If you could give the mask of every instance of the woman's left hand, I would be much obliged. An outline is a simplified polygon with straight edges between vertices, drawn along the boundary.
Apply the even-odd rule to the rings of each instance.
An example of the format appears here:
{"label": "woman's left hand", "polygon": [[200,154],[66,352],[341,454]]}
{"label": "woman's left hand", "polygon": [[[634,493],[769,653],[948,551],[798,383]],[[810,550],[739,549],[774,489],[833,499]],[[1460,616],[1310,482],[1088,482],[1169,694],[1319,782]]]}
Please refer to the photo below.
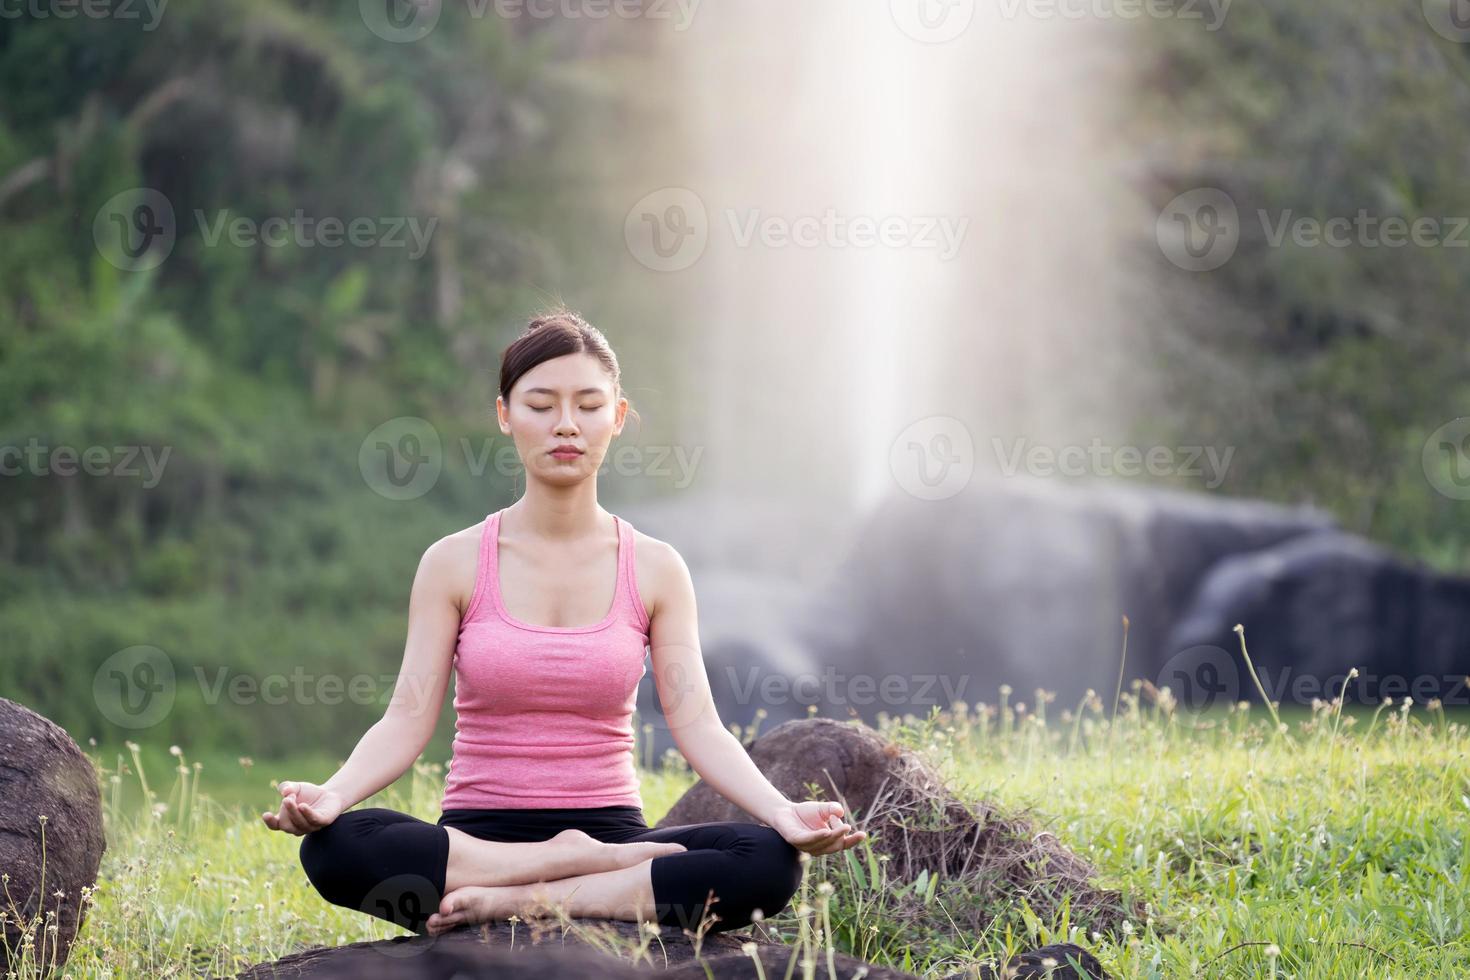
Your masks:
{"label": "woman's left hand", "polygon": [[808,801],[789,805],[775,812],[769,820],[770,826],[781,834],[784,839],[798,849],[813,855],[836,853],[853,846],[866,838],[866,832],[854,830],[851,825],[842,820],[843,808],[839,803],[820,801]]}

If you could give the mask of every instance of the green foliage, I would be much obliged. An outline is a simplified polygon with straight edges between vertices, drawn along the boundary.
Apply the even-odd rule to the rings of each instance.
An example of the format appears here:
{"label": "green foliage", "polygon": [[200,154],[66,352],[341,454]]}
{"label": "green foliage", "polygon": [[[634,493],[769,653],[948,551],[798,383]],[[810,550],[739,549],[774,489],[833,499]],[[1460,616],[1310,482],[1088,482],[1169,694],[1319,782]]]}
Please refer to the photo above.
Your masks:
{"label": "green foliage", "polygon": [[1463,178],[1463,162],[1470,154],[1470,62],[1465,48],[1431,31],[1420,4],[1386,5],[1363,0],[1341,3],[1268,0],[1231,5],[1219,31],[1205,31],[1197,18],[1152,18],[1147,73],[1141,77],[1142,113],[1158,144],[1156,204],[1195,187],[1219,187],[1229,194],[1239,210],[1241,237],[1237,252],[1217,270],[1193,274],[1162,264],[1159,315],[1150,330],[1154,359],[1143,367],[1160,385],[1157,402],[1147,407],[1164,437],[1238,448],[1227,492],[1283,500],[1309,500],[1333,511],[1346,527],[1450,569],[1470,565],[1470,534],[1461,503],[1436,493],[1422,470],[1421,452],[1432,431],[1465,413],[1470,361],[1460,322],[1470,302],[1465,245],[1391,246],[1353,235],[1349,246],[1272,244],[1262,227],[1300,218],[1427,218],[1448,223],[1470,216],[1470,190]]}
{"label": "green foliage", "polygon": [[[385,675],[400,663],[409,585],[423,549],[509,499],[510,477],[473,455],[501,444],[486,422],[494,400],[495,354],[544,295],[533,289],[561,248],[548,229],[548,170],[568,107],[546,80],[569,53],[565,25],[480,15],[447,4],[438,29],[417,44],[387,43],[366,28],[357,5],[278,0],[171,0],[156,26],[79,16],[0,18],[0,446],[33,453],[20,470],[0,477],[0,693],[43,711],[81,738],[249,746],[262,757],[308,743],[345,752],[379,707],[349,702],[333,710],[212,698],[198,676]],[[156,728],[134,733],[109,725],[93,700],[92,675],[116,651],[142,644],[159,647],[177,667],[177,703]],[[409,502],[379,497],[359,471],[358,448],[379,423],[410,414],[430,419],[443,439],[444,472],[430,492]],[[94,219],[113,195],[141,186],[161,193],[174,211],[174,246],[154,269],[119,268],[94,241]],[[372,245],[289,233],[271,242],[228,234],[231,221],[258,228],[300,214],[313,220],[374,221]],[[54,454],[58,448],[107,463],[92,473]],[[420,222],[424,254],[413,257],[410,219]],[[581,44],[574,56],[595,59],[599,45]]]}
{"label": "green foliage", "polygon": [[1465,832],[1470,793],[1462,763],[1470,736],[1463,718],[1408,703],[1348,714],[1337,701],[1284,715],[1289,730],[1278,735],[1273,719],[1237,709],[1204,715],[1179,713],[1166,695],[1149,700],[1126,692],[1115,723],[1096,698],[1048,725],[1026,705],[977,704],[883,726],[896,743],[922,750],[963,797],[995,804],[1002,813],[1025,811],[1099,870],[1098,884],[1143,903],[1146,915],[1114,932],[1097,932],[1064,906],[1050,919],[1037,915],[1025,902],[993,906],[994,922],[982,935],[955,926],[995,897],[958,882],[921,875],[913,881],[893,880],[886,861],[866,859],[868,843],[816,864],[808,874],[834,883],[830,933],[840,948],[866,959],[928,975],[946,975],[1046,943],[1072,942],[1092,951],[1119,978],[1296,976],[1301,978],[1459,976],[1470,967]]}

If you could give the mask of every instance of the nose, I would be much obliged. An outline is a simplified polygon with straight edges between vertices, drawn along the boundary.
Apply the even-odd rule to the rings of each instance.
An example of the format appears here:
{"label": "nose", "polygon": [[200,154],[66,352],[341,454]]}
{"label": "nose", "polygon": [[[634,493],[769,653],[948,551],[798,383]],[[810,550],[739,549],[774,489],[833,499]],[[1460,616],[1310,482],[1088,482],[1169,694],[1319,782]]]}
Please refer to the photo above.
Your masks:
{"label": "nose", "polygon": [[564,407],[555,430],[559,436],[574,437],[577,431],[575,420],[572,417],[570,408]]}

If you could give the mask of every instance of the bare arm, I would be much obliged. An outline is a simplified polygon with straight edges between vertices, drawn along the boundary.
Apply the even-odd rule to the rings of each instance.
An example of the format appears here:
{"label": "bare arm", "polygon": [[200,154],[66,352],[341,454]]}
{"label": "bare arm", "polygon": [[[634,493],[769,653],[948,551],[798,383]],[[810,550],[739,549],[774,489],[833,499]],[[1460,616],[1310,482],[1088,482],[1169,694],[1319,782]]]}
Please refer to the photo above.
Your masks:
{"label": "bare arm", "polygon": [[867,836],[839,819],[843,808],[837,803],[811,801],[796,803],[786,798],[757,767],[737,738],[722,723],[712,696],[699,642],[695,593],[687,566],[675,550],[666,546],[658,551],[654,606],[650,610],[650,642],[656,687],[673,740],[695,771],[720,794],[762,822],[778,830],[793,845],[812,854],[831,853],[855,845]]}
{"label": "bare arm", "polygon": [[442,539],[426,549],[417,569],[410,596],[408,628],[404,656],[391,699],[383,717],[362,736],[347,761],[322,785],[285,780],[279,784],[283,799],[280,813],[261,815],[268,827],[301,834],[331,823],[340,813],[393,783],[410,768],[431,739],[448,685],[461,613],[455,598],[455,571],[452,544]]}

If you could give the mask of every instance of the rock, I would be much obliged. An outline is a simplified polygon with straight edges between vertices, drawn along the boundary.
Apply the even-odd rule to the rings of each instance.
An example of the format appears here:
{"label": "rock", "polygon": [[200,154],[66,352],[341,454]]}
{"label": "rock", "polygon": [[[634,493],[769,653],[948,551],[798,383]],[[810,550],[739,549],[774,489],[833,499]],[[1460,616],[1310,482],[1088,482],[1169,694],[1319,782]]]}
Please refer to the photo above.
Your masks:
{"label": "rock", "polygon": [[[579,932],[584,926],[593,935],[607,927],[627,941],[636,941],[637,929],[630,923],[575,920],[580,928],[527,942],[523,925],[512,948],[509,927],[501,923],[482,930],[470,926],[438,937],[417,936],[309,950],[272,963],[259,964],[239,974],[236,980],[437,980],[448,977],[471,980],[530,977],[539,980],[578,980],[588,977],[610,980],[634,980],[655,976],[670,980],[751,980],[785,976],[789,965],[793,976],[802,976],[799,960],[793,967],[794,947],[757,942],[760,972],[749,955],[739,951],[739,941],[729,936],[706,936],[698,959],[686,938],[663,936],[649,947],[650,960],[637,963],[585,943]],[[1094,957],[1077,946],[1057,945],[1016,954],[1000,973],[982,966],[978,980],[1109,980]],[[834,972],[828,973],[825,954],[821,957],[818,974],[826,980],[918,980],[910,973],[865,963],[844,953],[833,953]],[[1069,955],[1086,969],[1079,974],[1067,966]]]}
{"label": "rock", "polygon": [[439,980],[452,977],[461,980],[508,980],[534,977],[538,980],[582,980],[594,977],[609,980],[643,980],[649,973],[617,957],[588,948],[549,946],[512,949],[485,945],[470,932],[463,941],[452,941],[450,936],[441,937],[440,942],[416,951],[410,947],[372,948],[380,944],[366,944],[366,948],[354,950],[350,947],[321,951],[313,968],[304,974],[281,968],[268,973],[257,967],[240,977],[263,978],[313,977],[323,980]]}
{"label": "rock", "polygon": [[[1124,614],[1130,618],[1127,676],[1170,685],[1187,705],[1214,690],[1228,691],[1232,659],[1240,667],[1233,626],[1244,619],[1251,641],[1265,644],[1267,631],[1290,631],[1269,641],[1279,667],[1325,680],[1352,667],[1410,682],[1424,674],[1437,679],[1442,701],[1470,700],[1457,659],[1470,631],[1466,580],[1412,566],[1339,529],[1325,512],[1205,493],[1099,484],[1081,486],[1025,477],[988,477],[945,500],[924,500],[899,492],[884,500],[859,528],[844,527],[835,511],[808,528],[801,515],[760,502],[742,503],[692,497],[635,511],[634,524],[687,553],[700,599],[701,640],[714,700],[724,723],[746,725],[763,709],[767,726],[805,717],[811,704],[824,716],[877,722],[881,714],[922,716],[960,701],[995,703],[1001,684],[1032,708],[1037,687],[1058,695],[1056,711],[1073,708],[1088,688],[1107,698],[1116,684]],[[640,733],[643,756],[657,761],[672,744],[659,711],[650,669],[640,690],[639,715],[654,730]],[[813,559],[814,541],[852,541],[835,574],[824,577]],[[1344,576],[1370,576],[1350,587],[1362,603],[1325,595]],[[1310,701],[1313,695],[1287,684],[1282,700]],[[1359,696],[1370,699],[1376,690],[1364,682]],[[1415,691],[1389,686],[1400,698]]]}
{"label": "rock", "polygon": [[[86,914],[81,889],[94,885],[105,846],[99,780],[94,766],[64,729],[20,704],[0,697],[0,867],[9,875],[7,899],[0,895],[4,913],[6,949],[18,951],[29,926],[38,950],[47,949],[45,968],[62,967]],[[56,937],[43,937],[46,913],[55,913]],[[5,950],[0,950],[0,965],[10,966]]]}
{"label": "rock", "polygon": [[[634,946],[641,942],[637,923],[598,919],[569,919],[564,930],[556,921],[519,923],[513,931],[509,922],[497,922],[458,929],[437,937],[422,935],[402,936],[387,940],[309,949],[274,962],[257,965],[238,975],[243,980],[265,980],[277,977],[312,977],[332,975],[323,971],[345,967],[366,969],[382,960],[405,969],[431,952],[459,956],[465,947],[470,947],[469,955],[477,955],[488,948],[536,946],[580,948],[600,942],[615,946]],[[664,930],[655,946],[661,945],[660,954],[673,964],[694,959],[695,951],[689,937],[673,930]],[[741,942],[750,938],[741,932],[705,935],[701,949],[709,956],[738,952]]]}
{"label": "rock", "polygon": [[[438,937],[416,936],[308,950],[274,962],[256,965],[238,975],[238,980],[288,980],[337,978],[359,980],[459,977],[465,978],[534,977],[538,980],[591,977],[630,980],[655,974],[676,980],[702,980],[706,977],[757,977],[753,961],[739,948],[752,937],[741,934],[716,934],[704,936],[698,958],[689,937],[666,930],[648,948],[653,961],[634,965],[632,961],[600,950],[638,944],[638,927],[633,923],[605,920],[572,920],[565,931],[558,925],[542,928],[520,923],[513,948],[509,923],[463,928]],[[866,977],[876,980],[910,980],[911,974],[871,965],[841,953],[835,955],[837,980]],[[767,976],[783,976],[795,949],[778,944],[757,941],[757,951]]]}
{"label": "rock", "polygon": [[1463,704],[1466,698],[1464,652],[1470,648],[1470,579],[1441,574],[1427,567],[1402,561],[1383,549],[1348,534],[1330,532],[1301,537],[1255,552],[1228,558],[1214,565],[1168,640],[1170,649],[1199,652],[1184,657],[1159,680],[1196,695],[1185,701],[1193,707],[1258,696],[1240,653],[1234,625],[1243,624],[1251,658],[1271,700],[1303,702],[1336,698],[1351,667],[1361,673],[1347,685],[1347,698],[1362,703],[1412,696],[1419,705],[1432,698]]}
{"label": "rock", "polygon": [[900,492],[883,502],[860,533],[842,568],[798,627],[819,663],[837,668],[842,679],[823,686],[827,713],[875,721],[878,713],[922,715],[958,700],[995,702],[998,686],[1008,683],[1028,705],[1037,687],[1058,693],[1064,704],[1074,704],[1087,689],[1111,692],[1116,681],[1123,614],[1130,616],[1129,676],[1153,677],[1174,652],[1166,640],[1211,568],[1222,560],[1333,527],[1322,512],[1171,490],[1065,486],[1034,478],[976,480],[966,491],[944,500],[921,500]]}
{"label": "rock", "polygon": [[[1043,919],[1070,898],[1072,921],[1091,929],[1113,931],[1125,917],[1143,918],[1140,909],[1128,906],[1118,892],[1096,888],[1091,882],[1096,870],[1023,816],[1003,816],[988,804],[968,804],[955,798],[932,769],[917,756],[889,743],[876,731],[857,723],[818,718],[785,723],[756,739],[749,749],[750,757],[773,784],[793,801],[811,798],[806,784],[815,783],[821,797],[842,802],[854,826],[869,832],[876,850],[889,856],[888,873],[896,881],[910,881],[926,870],[988,892],[999,900],[1023,896]],[[679,799],[657,827],[730,820],[756,821],[701,780]],[[988,901],[949,911],[968,929],[979,933],[989,926]]]}
{"label": "rock", "polygon": [[[1017,954],[1011,958],[999,975],[991,974],[998,980],[1078,980],[1107,980],[1108,976],[1097,959],[1089,952],[1073,944],[1054,944]],[[987,979],[982,971],[982,980]]]}

